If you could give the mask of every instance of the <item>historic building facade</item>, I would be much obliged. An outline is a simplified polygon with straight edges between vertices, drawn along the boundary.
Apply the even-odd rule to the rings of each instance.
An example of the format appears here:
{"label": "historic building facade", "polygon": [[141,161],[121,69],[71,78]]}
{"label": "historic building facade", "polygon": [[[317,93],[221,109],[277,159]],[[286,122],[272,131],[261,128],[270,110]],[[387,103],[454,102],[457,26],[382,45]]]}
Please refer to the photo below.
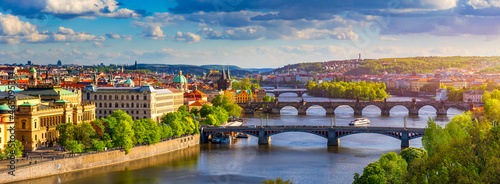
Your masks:
{"label": "historic building facade", "polygon": [[[36,97],[40,99],[40,103],[28,99],[22,104],[18,106],[15,112],[15,119],[16,139],[21,141],[26,150],[36,150],[37,148],[49,146],[54,146],[59,135],[56,129],[57,125],[64,123],[70,123],[78,124],[84,122],[89,122],[95,120],[95,104],[89,102],[81,103],[81,92],[73,92],[63,89],[59,86],[51,85],[39,85],[37,86],[29,86],[29,88],[19,93],[22,94]],[[18,101],[22,101],[20,98]]]}
{"label": "historic building facade", "polygon": [[148,118],[160,122],[162,116],[167,113],[177,111],[178,108],[184,104],[183,92],[176,89],[155,89],[151,86],[147,85],[140,87],[98,87],[91,85],[93,86],[87,86],[83,91],[83,102],[92,102],[96,104],[96,114],[97,118],[103,118],[112,114],[112,112],[119,109],[124,111],[131,116],[134,120],[139,119]]}
{"label": "historic building facade", "polygon": [[4,103],[0,105],[0,149],[4,149],[6,144],[8,144],[11,134],[12,136],[13,131],[9,131],[9,129],[14,127],[14,122],[10,117],[11,115],[9,111],[10,111],[10,107],[6,104]]}

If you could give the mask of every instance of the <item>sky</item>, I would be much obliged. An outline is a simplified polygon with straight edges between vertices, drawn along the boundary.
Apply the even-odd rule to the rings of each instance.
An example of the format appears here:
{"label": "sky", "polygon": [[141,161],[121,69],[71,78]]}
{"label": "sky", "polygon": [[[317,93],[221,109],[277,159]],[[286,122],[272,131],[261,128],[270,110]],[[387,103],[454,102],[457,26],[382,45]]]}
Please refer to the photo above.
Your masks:
{"label": "sky", "polygon": [[293,63],[351,59],[357,59],[360,53],[362,58],[376,58],[422,56],[486,56],[499,55],[500,47],[500,0],[303,0],[102,0],[0,0],[0,63],[25,63],[29,60],[36,64],[55,64],[59,59],[65,64],[91,65],[96,64],[133,64],[135,60],[139,63],[160,64],[185,64],[204,65],[208,64],[235,65],[246,68],[259,68],[278,67]]}

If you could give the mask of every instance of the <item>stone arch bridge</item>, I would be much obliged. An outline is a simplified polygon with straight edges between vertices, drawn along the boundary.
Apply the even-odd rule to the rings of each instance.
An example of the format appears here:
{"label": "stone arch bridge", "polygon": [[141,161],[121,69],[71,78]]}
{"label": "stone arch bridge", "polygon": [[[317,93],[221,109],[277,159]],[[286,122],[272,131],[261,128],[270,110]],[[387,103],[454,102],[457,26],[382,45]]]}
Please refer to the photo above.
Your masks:
{"label": "stone arch bridge", "polygon": [[474,104],[467,102],[451,102],[429,101],[418,101],[414,102],[408,101],[398,101],[394,102],[380,101],[353,101],[331,102],[311,102],[307,101],[289,102],[276,101],[274,102],[258,102],[238,103],[242,108],[246,114],[253,114],[258,108],[266,109],[269,113],[280,114],[281,109],[288,106],[296,108],[299,115],[306,115],[306,110],[313,106],[320,106],[325,109],[327,115],[334,115],[337,108],[341,106],[350,106],[354,111],[354,115],[362,115],[362,110],[368,106],[377,106],[381,111],[381,115],[389,116],[391,109],[397,106],[404,106],[408,111],[410,116],[417,116],[420,109],[425,106],[432,106],[436,111],[436,115],[447,115],[448,109],[453,107],[459,109],[466,111],[472,110],[473,106],[483,106],[485,103],[478,103]]}
{"label": "stone arch bridge", "polygon": [[258,138],[258,143],[264,145],[270,144],[272,135],[289,132],[301,132],[310,133],[327,139],[328,146],[339,146],[339,138],[349,135],[361,133],[373,133],[385,135],[401,140],[401,147],[409,147],[410,140],[421,137],[425,134],[425,128],[409,128],[387,127],[366,127],[324,126],[276,126],[254,127],[237,126],[235,127],[205,127],[201,129],[200,142],[203,143],[208,143],[209,139],[212,134],[228,132],[237,132],[247,134]]}

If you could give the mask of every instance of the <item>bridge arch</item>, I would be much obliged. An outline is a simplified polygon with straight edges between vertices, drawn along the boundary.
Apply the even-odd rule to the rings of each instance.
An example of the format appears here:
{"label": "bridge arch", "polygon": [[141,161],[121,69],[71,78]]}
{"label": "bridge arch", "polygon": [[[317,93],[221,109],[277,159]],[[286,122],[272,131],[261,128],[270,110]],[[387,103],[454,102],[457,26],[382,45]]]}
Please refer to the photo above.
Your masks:
{"label": "bridge arch", "polygon": [[205,134],[206,137],[207,135],[207,137],[214,134],[219,133],[236,132],[250,135],[258,138],[259,137],[258,135],[258,131],[251,130],[249,131],[239,130],[235,130],[227,131],[229,130],[224,130],[224,128],[220,128],[222,129],[219,131],[215,131],[208,133]]}
{"label": "bridge arch", "polygon": [[450,115],[455,115],[463,113],[464,111],[468,111],[470,110],[466,108],[463,106],[457,105],[454,105],[447,107],[445,110],[446,113]]}
{"label": "bridge arch", "polygon": [[363,106],[362,113],[364,115],[380,115],[382,111],[382,110],[379,106],[375,105],[369,105],[364,107]]}
{"label": "bridge arch", "polygon": [[270,137],[274,135],[285,133],[295,132],[306,133],[312,134],[318,136],[325,138],[327,138],[328,134],[328,132],[326,131],[314,131],[298,130],[289,130],[285,131],[277,131],[266,135],[266,137]]}
{"label": "bridge arch", "polygon": [[337,138],[340,138],[351,135],[365,133],[378,134],[388,136],[399,140],[403,139],[399,136],[402,136],[396,132],[394,132],[394,134],[383,132],[372,132],[356,131],[350,131],[352,132],[346,131],[348,132],[337,132]]}
{"label": "bridge arch", "polygon": [[[293,105],[283,105],[285,106],[279,107],[279,110],[280,114],[289,115],[293,115],[297,114],[297,115],[299,114],[299,110],[298,107],[297,107]],[[282,111],[285,110],[285,112]]]}
{"label": "bridge arch", "polygon": [[395,106],[391,107],[389,111],[390,115],[409,115],[409,111],[408,107],[401,105],[397,105]]}
{"label": "bridge arch", "polygon": [[335,114],[338,115],[353,115],[354,113],[354,108],[348,105],[341,105],[337,107],[336,107],[334,111]]}
{"label": "bridge arch", "polygon": [[440,110],[436,107],[432,105],[425,105],[420,107],[419,106],[418,114],[421,115],[423,114],[428,115],[436,115],[438,112]]}
{"label": "bridge arch", "polygon": [[[312,105],[308,107],[307,106],[306,113],[308,115],[326,115],[327,113],[326,108],[320,105]],[[314,112],[315,111],[317,112]]]}
{"label": "bridge arch", "polygon": [[[279,93],[278,95],[276,91],[274,94],[275,94],[275,97],[300,97],[302,96],[300,92],[292,92],[286,91],[288,92],[277,92]],[[282,95],[287,94],[284,96]]]}

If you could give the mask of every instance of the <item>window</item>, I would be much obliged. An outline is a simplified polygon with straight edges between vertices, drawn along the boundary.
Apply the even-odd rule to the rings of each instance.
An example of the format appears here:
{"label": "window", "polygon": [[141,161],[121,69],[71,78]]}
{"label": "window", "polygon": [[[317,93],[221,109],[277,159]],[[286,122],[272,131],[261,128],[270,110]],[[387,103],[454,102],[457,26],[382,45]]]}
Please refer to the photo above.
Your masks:
{"label": "window", "polygon": [[131,99],[132,100],[134,100],[134,96],[132,94]]}
{"label": "window", "polygon": [[131,114],[133,114],[133,111],[131,111]]}
{"label": "window", "polygon": [[22,141],[25,141],[24,135],[22,135]]}
{"label": "window", "polygon": [[127,102],[126,107],[129,108],[129,104]]}
{"label": "window", "polygon": [[99,107],[102,107],[102,103],[99,103]]}
{"label": "window", "polygon": [[145,104],[144,102],[144,106],[142,107],[147,108],[148,107],[146,102]]}
{"label": "window", "polygon": [[131,103],[131,107],[133,108],[134,107],[134,103]]}
{"label": "window", "polygon": [[139,95],[136,95],[136,99],[139,100]]}
{"label": "window", "polygon": [[124,107],[124,103],[122,103],[121,105],[122,109]]}
{"label": "window", "polygon": [[102,100],[102,95],[99,95],[99,100]]}
{"label": "window", "polygon": [[109,103],[109,107],[112,107],[112,103]]}
{"label": "window", "polygon": [[98,99],[97,98],[97,95],[94,95],[94,100]]}
{"label": "window", "polygon": [[35,120],[34,124],[34,128],[37,128],[37,122]]}
{"label": "window", "polygon": [[124,96],[122,94],[121,99],[122,100],[124,100]]}
{"label": "window", "polygon": [[100,114],[103,112],[100,110],[99,113]]}
{"label": "window", "polygon": [[126,99],[127,100],[129,100],[129,96],[127,94]]}
{"label": "window", "polygon": [[147,100],[147,96],[148,95],[144,94],[144,100]]}
{"label": "window", "polygon": [[118,108],[118,103],[115,103],[115,107]]}
{"label": "window", "polygon": [[90,94],[91,93],[87,92],[87,100],[90,100]]}
{"label": "window", "polygon": [[109,100],[112,100],[112,95],[109,95]]}
{"label": "window", "polygon": [[22,129],[26,129],[26,120],[22,120]]}
{"label": "window", "polygon": [[118,100],[118,95],[115,95],[115,100]]}
{"label": "window", "polygon": [[144,111],[144,114],[147,114],[147,111]]}
{"label": "window", "polygon": [[35,135],[35,142],[37,139],[37,135]]}
{"label": "window", "polygon": [[104,96],[104,100],[107,100],[107,96],[105,94]]}
{"label": "window", "polygon": [[107,107],[107,103],[104,103],[104,107]]}

